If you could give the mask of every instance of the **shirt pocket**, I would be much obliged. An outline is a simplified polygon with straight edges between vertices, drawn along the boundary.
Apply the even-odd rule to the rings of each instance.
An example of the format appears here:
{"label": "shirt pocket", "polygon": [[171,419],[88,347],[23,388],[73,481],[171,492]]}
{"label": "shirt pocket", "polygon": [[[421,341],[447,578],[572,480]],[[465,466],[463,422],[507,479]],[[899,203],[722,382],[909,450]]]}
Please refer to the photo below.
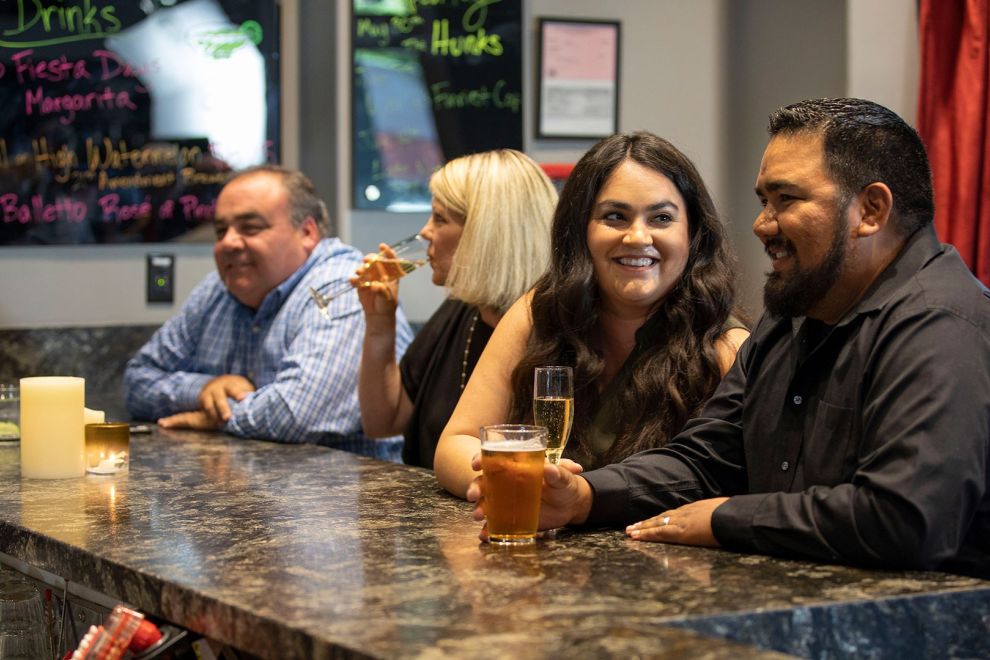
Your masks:
{"label": "shirt pocket", "polygon": [[804,478],[803,487],[814,485],[833,486],[849,481],[855,469],[856,461],[856,443],[854,438],[855,418],[855,408],[835,405],[824,401],[819,401],[814,416],[809,425],[810,430],[805,442],[802,473]]}

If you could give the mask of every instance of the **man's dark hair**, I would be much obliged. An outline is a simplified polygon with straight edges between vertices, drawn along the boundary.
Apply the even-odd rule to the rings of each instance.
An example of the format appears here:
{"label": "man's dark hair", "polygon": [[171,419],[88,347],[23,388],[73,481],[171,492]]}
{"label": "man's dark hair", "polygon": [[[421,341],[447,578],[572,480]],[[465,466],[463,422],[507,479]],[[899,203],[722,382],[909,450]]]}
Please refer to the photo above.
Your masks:
{"label": "man's dark hair", "polygon": [[779,134],[814,133],[823,135],[825,167],[828,174],[840,187],[844,196],[849,199],[871,183],[882,182],[890,188],[893,198],[892,225],[905,237],[933,220],[934,208],[931,172],[924,146],[917,132],[894,112],[873,102],[851,98],[804,100],[777,110],[770,117],[768,131],[772,137]]}
{"label": "man's dark hair", "polygon": [[306,175],[299,171],[275,164],[261,164],[238,171],[231,180],[257,173],[266,173],[279,176],[287,194],[290,217],[294,227],[299,228],[305,221],[307,217],[313,217],[322,236],[328,236],[330,231],[329,214],[326,205],[319,196],[313,183]]}

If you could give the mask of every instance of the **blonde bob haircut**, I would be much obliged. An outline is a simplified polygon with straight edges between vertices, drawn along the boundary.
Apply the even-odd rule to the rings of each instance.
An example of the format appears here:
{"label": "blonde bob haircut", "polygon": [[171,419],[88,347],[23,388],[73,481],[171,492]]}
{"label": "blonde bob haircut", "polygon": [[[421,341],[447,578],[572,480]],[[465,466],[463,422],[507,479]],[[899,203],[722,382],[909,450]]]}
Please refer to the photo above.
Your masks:
{"label": "blonde bob haircut", "polygon": [[464,226],[445,284],[452,296],[470,305],[495,309],[500,314],[532,286],[548,265],[550,253],[550,229],[557,198],[556,190],[543,170],[529,157],[516,150],[502,149],[469,155],[452,160],[432,175],[429,185],[435,202],[448,212],[464,219]]}

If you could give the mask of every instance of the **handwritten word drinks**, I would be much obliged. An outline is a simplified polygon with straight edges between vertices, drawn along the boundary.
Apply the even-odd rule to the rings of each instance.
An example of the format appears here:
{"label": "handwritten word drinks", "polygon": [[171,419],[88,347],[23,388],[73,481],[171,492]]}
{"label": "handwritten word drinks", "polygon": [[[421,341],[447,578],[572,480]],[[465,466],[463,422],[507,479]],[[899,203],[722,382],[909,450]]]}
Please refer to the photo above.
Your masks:
{"label": "handwritten word drinks", "polygon": [[63,6],[61,0],[46,3],[41,0],[16,0],[17,12],[17,24],[4,32],[5,41],[27,46],[30,42],[17,42],[22,35],[35,28],[39,28],[49,37],[44,41],[49,44],[75,41],[82,37],[101,39],[122,29],[122,24],[116,13],[117,9],[112,5],[98,7],[90,0],[84,0],[74,6]]}

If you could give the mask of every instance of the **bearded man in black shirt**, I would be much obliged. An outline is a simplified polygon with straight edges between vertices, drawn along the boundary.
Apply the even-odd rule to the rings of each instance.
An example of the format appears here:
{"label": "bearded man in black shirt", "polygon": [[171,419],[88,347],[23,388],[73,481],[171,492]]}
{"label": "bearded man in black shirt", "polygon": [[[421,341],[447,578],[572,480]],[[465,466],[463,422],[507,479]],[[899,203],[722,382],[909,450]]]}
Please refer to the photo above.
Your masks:
{"label": "bearded man in black shirt", "polygon": [[[920,137],[898,115],[874,103],[851,98],[803,101],[776,111],[770,118],[770,139],[755,183],[763,209],[753,225],[772,263],[765,289],[765,311],[710,403],[668,446],[634,455],[622,463],[584,474],[572,463],[546,467],[541,527],[625,525],[631,538],[872,566],[947,570],[990,577],[990,292],[972,276],[954,248],[939,243],[932,225],[934,212],[930,169]],[[475,482],[468,497],[478,502],[481,490]]]}

